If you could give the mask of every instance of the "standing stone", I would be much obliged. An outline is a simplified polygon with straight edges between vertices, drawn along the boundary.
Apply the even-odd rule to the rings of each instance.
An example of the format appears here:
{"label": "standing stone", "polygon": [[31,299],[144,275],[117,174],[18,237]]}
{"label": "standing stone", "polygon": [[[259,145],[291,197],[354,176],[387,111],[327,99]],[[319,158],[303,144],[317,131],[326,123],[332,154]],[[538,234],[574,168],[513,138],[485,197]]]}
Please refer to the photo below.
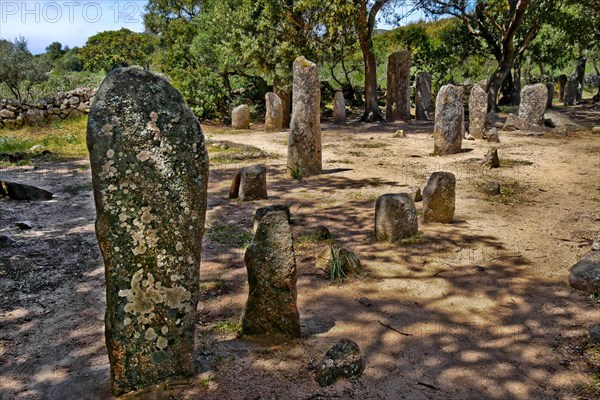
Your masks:
{"label": "standing stone", "polygon": [[535,125],[544,125],[544,120],[543,116],[545,111],[548,97],[548,90],[544,84],[538,83],[540,84],[526,85],[521,92],[521,103],[520,103],[518,115],[520,119]]}
{"label": "standing stone", "polygon": [[385,241],[394,242],[398,240],[410,237],[416,234],[418,230],[418,225],[417,212],[412,195],[407,193],[399,194],[386,194],[381,196],[377,199],[375,213],[375,236],[378,241]]}
{"label": "standing stone", "polygon": [[270,211],[260,219],[254,239],[246,251],[245,256],[245,261],[248,273],[249,293],[241,321],[243,335],[256,336],[275,336],[293,338],[300,337],[301,332],[299,316],[297,306],[296,277],[296,263],[291,229],[289,224],[288,215],[285,211]]}
{"label": "standing stone", "polygon": [[558,77],[558,81],[559,101],[563,103],[564,99],[565,89],[568,79],[567,75],[563,74],[562,74]]}
{"label": "standing stone", "polygon": [[487,138],[488,142],[495,143],[500,143],[499,135],[498,132],[497,128],[494,127],[487,132]]}
{"label": "standing stone", "polygon": [[342,90],[336,90],[334,98],[333,109],[333,123],[340,125],[346,124],[346,112],[344,95]]}
{"label": "standing stone", "polygon": [[250,111],[249,106],[245,105],[241,105],[236,107],[232,111],[232,127],[235,129],[250,129]]}
{"label": "standing stone", "polygon": [[487,118],[488,96],[485,88],[477,84],[472,87],[469,99],[469,132],[471,136],[477,139],[482,139],[485,134],[485,125]]}
{"label": "standing stone", "polygon": [[555,87],[553,83],[548,83],[546,84],[547,92],[547,101],[546,108],[552,108],[553,104],[553,100],[555,92]]}
{"label": "standing stone", "polygon": [[151,386],[166,379],[187,377],[195,374],[194,357],[195,314],[199,293],[199,272],[207,199],[208,158],[200,124],[186,105],[181,95],[165,80],[141,69],[127,68],[112,71],[99,88],[89,116],[87,138],[91,162],[93,187],[96,207],[96,234],[104,258],[107,296],[105,337],[111,368],[112,391],[116,395]]}
{"label": "standing stone", "polygon": [[483,159],[482,164],[492,169],[494,168],[498,168],[500,167],[500,163],[497,148],[491,148],[486,154]]}
{"label": "standing stone", "polygon": [[283,108],[281,100],[276,93],[270,92],[265,95],[266,106],[265,125],[265,130],[268,132],[281,130],[283,125]]}
{"label": "standing stone", "polygon": [[576,77],[569,77],[567,83],[565,87],[564,100],[564,105],[567,106],[571,106],[575,105],[576,101],[577,93],[577,88],[578,84],[575,78]]}
{"label": "standing stone", "polygon": [[576,101],[578,102],[582,100],[585,83],[585,72],[587,60],[585,57],[582,57],[577,60],[576,68],[573,74],[573,76],[576,82]]}
{"label": "standing stone", "polygon": [[436,100],[436,104],[434,134],[434,154],[439,155],[453,154],[461,152],[462,141],[464,129],[463,87],[448,84],[442,87],[438,93]]}
{"label": "standing stone", "polygon": [[411,87],[410,82],[411,53],[405,49],[399,52],[391,54],[388,59],[387,72],[387,88],[386,111],[386,118],[388,122],[393,122],[399,120],[409,121],[411,119],[410,108],[410,91]]}
{"label": "standing stone", "polygon": [[430,115],[432,92],[431,88],[432,82],[431,74],[428,72],[419,72],[416,77],[416,91],[415,96],[416,118],[418,120],[428,120]]}
{"label": "standing stone", "polygon": [[320,85],[317,67],[314,63],[301,56],[294,61],[293,109],[288,145],[287,173],[289,177],[306,177],[320,174],[322,170],[322,159],[320,113]]}
{"label": "standing stone", "polygon": [[283,82],[280,78],[276,77],[273,84],[273,91],[278,95],[281,100],[283,113],[282,120],[282,128],[286,129],[290,128],[292,105],[292,97],[291,88]]}
{"label": "standing stone", "polygon": [[242,169],[240,174],[239,197],[240,201],[246,201],[262,199],[268,199],[267,190],[267,169],[265,165],[253,165]]}
{"label": "standing stone", "polygon": [[451,223],[455,212],[455,195],[456,179],[453,173],[446,172],[434,172],[431,176],[423,192],[423,206],[422,215],[424,223],[433,222]]}

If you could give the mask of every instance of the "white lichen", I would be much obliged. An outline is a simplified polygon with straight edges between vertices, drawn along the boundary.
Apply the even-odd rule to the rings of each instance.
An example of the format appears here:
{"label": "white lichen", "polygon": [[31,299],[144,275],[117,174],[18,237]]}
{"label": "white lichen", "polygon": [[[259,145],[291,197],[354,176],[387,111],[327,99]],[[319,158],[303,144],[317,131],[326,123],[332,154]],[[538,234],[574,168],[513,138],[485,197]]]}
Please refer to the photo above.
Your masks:
{"label": "white lichen", "polygon": [[168,340],[165,338],[161,336],[159,336],[157,340],[156,347],[161,350],[162,350],[167,347],[168,343]]}

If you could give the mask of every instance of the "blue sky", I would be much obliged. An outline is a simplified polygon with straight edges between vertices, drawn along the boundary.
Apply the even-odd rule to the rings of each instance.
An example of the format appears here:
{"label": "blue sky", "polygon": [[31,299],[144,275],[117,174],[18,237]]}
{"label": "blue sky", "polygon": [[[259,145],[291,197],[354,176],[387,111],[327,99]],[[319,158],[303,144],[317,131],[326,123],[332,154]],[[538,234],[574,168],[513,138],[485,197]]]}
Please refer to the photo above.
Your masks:
{"label": "blue sky", "polygon": [[143,32],[143,13],[148,0],[9,0],[0,0],[0,38],[10,40],[23,35],[28,41],[30,51],[35,54],[44,52],[46,46],[55,41],[71,47],[84,45],[88,37],[106,30],[117,30],[124,27],[137,32]]}
{"label": "blue sky", "polygon": [[[0,38],[13,41],[16,37],[24,36],[28,41],[30,51],[35,54],[43,53],[49,44],[57,41],[68,47],[83,46],[88,38],[96,33],[108,30],[117,30],[124,27],[137,32],[143,32],[143,14],[148,0],[0,0]],[[420,12],[411,16],[403,22],[412,21],[423,16]],[[392,28],[382,21],[378,24],[380,28]]]}

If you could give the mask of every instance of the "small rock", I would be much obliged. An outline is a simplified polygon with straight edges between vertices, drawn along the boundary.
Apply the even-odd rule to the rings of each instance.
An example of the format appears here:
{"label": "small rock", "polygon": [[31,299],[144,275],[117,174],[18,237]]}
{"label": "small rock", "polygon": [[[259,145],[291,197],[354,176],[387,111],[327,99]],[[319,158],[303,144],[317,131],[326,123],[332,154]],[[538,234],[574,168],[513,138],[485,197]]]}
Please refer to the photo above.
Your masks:
{"label": "small rock", "polygon": [[591,250],[594,251],[600,251],[600,231],[599,231],[597,236],[592,245]]}
{"label": "small rock", "polygon": [[596,126],[592,128],[592,133],[596,134],[600,134],[600,126]]}
{"label": "small rock", "polygon": [[600,292],[600,251],[591,251],[586,254],[570,269],[569,282],[572,287],[588,294],[596,293]]}
{"label": "small rock", "polygon": [[332,239],[332,236],[328,228],[323,225],[320,225],[316,227],[312,233],[312,235],[317,241],[321,241],[328,240]]}
{"label": "small rock", "polygon": [[475,140],[475,136],[474,138],[470,133],[468,133],[465,135],[465,139],[468,140]]}
{"label": "small rock", "polygon": [[475,266],[473,269],[474,272],[478,272],[480,273],[485,272],[485,268],[481,266]]}
{"label": "small rock", "polygon": [[31,221],[25,220],[26,221],[21,221],[16,223],[15,225],[20,229],[24,230],[28,230],[33,228],[33,224]]}
{"label": "small rock", "polygon": [[414,202],[419,202],[423,200],[423,198],[421,190],[419,187],[412,187],[411,190],[411,194],[412,192]]}
{"label": "small rock", "polygon": [[10,247],[14,247],[19,246],[19,243],[15,240],[10,237],[10,236],[2,234],[1,236],[0,234],[0,248]]}
{"label": "small rock", "polygon": [[495,128],[490,129],[487,134],[487,138],[488,142],[495,143],[500,143],[499,135],[498,132],[497,128],[493,127]]}
{"label": "small rock", "polygon": [[503,127],[502,130],[507,131],[519,131],[542,132],[549,132],[552,130],[546,127],[534,124],[517,116],[513,114],[509,114]]}
{"label": "small rock", "polygon": [[488,181],[481,185],[480,190],[485,193],[489,195],[499,195],[501,192],[500,188],[500,184],[498,182]]}
{"label": "small rock", "polygon": [[491,148],[486,154],[482,162],[482,165],[488,166],[490,168],[499,168],[500,166],[500,162],[499,160],[497,148]]}
{"label": "small rock", "polygon": [[361,354],[359,346],[354,342],[348,339],[341,339],[338,343],[328,350],[323,359],[317,368],[316,379],[320,386],[324,387],[331,385],[341,378],[350,378],[361,374],[365,367]]}
{"label": "small rock", "polygon": [[393,138],[400,138],[404,139],[408,137],[404,131],[405,130],[397,130],[395,134],[394,133]]}
{"label": "small rock", "polygon": [[42,145],[34,145],[27,151],[30,153],[40,153],[44,151],[45,151],[45,147]]}
{"label": "small rock", "polygon": [[600,324],[596,325],[589,331],[590,342],[595,345],[596,345],[600,344]]}

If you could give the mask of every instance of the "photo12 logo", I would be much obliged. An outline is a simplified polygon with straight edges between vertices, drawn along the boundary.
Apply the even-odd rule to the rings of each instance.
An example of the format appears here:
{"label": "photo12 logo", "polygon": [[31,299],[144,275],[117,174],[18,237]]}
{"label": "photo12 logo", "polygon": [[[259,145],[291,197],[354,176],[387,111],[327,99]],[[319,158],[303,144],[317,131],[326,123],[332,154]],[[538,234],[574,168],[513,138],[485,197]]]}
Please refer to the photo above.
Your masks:
{"label": "photo12 logo", "polygon": [[4,24],[9,22],[34,23],[74,23],[79,22],[96,23],[103,19],[118,23],[140,24],[143,20],[142,14],[146,1],[140,0],[130,1],[10,1],[0,0],[0,21]]}

